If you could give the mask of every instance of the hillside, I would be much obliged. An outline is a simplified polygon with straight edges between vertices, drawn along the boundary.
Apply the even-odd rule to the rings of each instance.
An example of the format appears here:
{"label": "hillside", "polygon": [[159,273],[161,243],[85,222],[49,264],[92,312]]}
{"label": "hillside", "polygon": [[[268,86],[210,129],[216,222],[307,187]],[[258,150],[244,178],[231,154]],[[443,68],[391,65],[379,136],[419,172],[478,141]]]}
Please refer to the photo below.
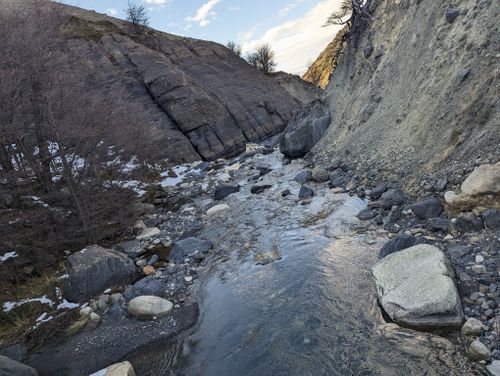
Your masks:
{"label": "hillside", "polygon": [[[262,140],[283,130],[288,120],[301,105],[319,94],[315,88],[299,80],[289,88],[286,81],[277,82],[274,78],[257,71],[222,45],[212,42],[180,37],[150,29],[139,32],[126,22],[93,12],[59,4],[59,10],[62,14],[61,39],[57,52],[65,62],[60,68],[63,75],[71,73],[76,76],[82,86],[82,91],[92,92],[96,98],[119,97],[135,108],[136,120],[158,130],[162,142],[163,156],[175,161],[191,161],[199,159],[211,159],[236,154],[244,150],[246,143]],[[1,0],[0,6],[6,11],[18,10],[18,6],[29,12],[31,1],[16,2]],[[126,112],[116,116],[128,117]]]}
{"label": "hillside", "polygon": [[498,27],[499,9],[494,1],[465,0],[454,5],[428,0],[418,2],[406,0],[372,2],[373,11],[367,28],[360,33],[357,46],[350,45],[343,55],[333,75],[326,91],[332,117],[331,125],[326,135],[313,150],[316,158],[326,164],[335,159],[341,159],[350,165],[351,170],[359,174],[384,175],[411,185],[414,180],[439,171],[450,180],[461,181],[464,173],[477,163],[496,162],[500,156],[499,71],[498,66],[500,39]]}

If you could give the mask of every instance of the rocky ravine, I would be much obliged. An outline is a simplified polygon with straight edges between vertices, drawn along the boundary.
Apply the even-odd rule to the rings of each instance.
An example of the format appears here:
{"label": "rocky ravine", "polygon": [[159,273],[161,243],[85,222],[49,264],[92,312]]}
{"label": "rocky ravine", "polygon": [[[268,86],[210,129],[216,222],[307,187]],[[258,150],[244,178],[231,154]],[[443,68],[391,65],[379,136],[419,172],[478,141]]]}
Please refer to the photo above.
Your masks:
{"label": "rocky ravine", "polygon": [[[150,29],[137,33],[129,23],[79,8],[58,4],[64,16],[61,28],[61,42],[57,54],[67,65],[61,65],[61,72],[70,83],[70,75],[75,75],[82,89],[94,93],[97,98],[116,97],[140,106],[137,115],[142,122],[160,130],[162,156],[176,162],[208,159],[237,154],[244,151],[246,143],[263,140],[283,130],[291,116],[305,104],[319,95],[319,89],[297,77],[283,73],[268,75],[259,72],[222,45],[212,42],[180,37]],[[21,4],[8,0],[0,0],[0,11],[5,12],[18,10],[29,11],[31,0],[25,0]]]}
{"label": "rocky ravine", "polygon": [[[481,374],[480,369],[466,361],[462,348],[468,347],[468,357],[484,364],[500,357],[498,346],[499,324],[498,243],[499,211],[483,216],[480,226],[471,224],[465,235],[461,230],[468,222],[452,221],[442,214],[443,206],[439,199],[430,199],[414,203],[396,184],[388,182],[370,189],[357,185],[351,174],[341,166],[333,165],[327,170],[309,165],[301,159],[289,163],[276,149],[272,154],[263,149],[232,160],[193,164],[190,171],[174,186],[163,188],[152,186],[144,199],[155,204],[137,204],[146,216],[133,228],[137,236],[111,250],[91,247],[68,257],[68,275],[64,283],[64,296],[89,303],[41,320],[28,337],[30,353],[23,358],[43,375],[85,375],[124,359],[130,360],[146,375],[174,367],[181,348],[166,346],[173,337],[194,325],[198,315],[197,299],[204,294],[205,285],[215,269],[238,291],[255,291],[270,297],[269,304],[263,299],[257,307],[270,309],[280,302],[290,302],[277,312],[293,321],[295,307],[305,307],[295,315],[319,315],[321,333],[307,334],[304,345],[330,337],[332,314],[342,324],[331,335],[339,338],[347,349],[362,347],[368,352],[360,354],[336,345],[333,359],[321,358],[324,350],[331,354],[331,347],[320,347],[319,357],[309,366],[331,369],[345,356],[391,375],[403,368],[410,374],[419,374],[423,367],[432,374],[445,375]],[[376,307],[375,286],[382,306],[393,321],[405,328],[451,330],[451,335],[426,334],[384,323]],[[228,363],[227,354],[215,351],[211,364],[201,363],[194,352],[194,368],[204,366],[209,374],[218,374],[218,359],[224,359],[225,367],[238,367],[240,360]],[[488,180],[474,173],[463,185],[488,192],[497,187],[500,173]],[[69,335],[58,328],[57,322],[76,311],[76,334]],[[225,307],[203,301],[204,316],[216,307],[227,313],[215,312],[218,321],[234,320]],[[262,282],[283,279],[285,284],[268,291],[258,287]],[[260,315],[252,315],[242,321],[251,328],[259,325]],[[141,362],[142,354],[152,353],[159,350],[160,360]],[[220,342],[216,350],[235,346],[209,330]],[[387,368],[387,345],[398,366]],[[201,339],[200,348],[213,348],[214,338]],[[47,343],[40,346],[36,339],[55,331]],[[5,355],[19,354],[19,347],[1,350]],[[460,340],[455,335],[465,319],[467,319]],[[244,271],[233,281],[230,275],[240,268]],[[348,337],[338,330],[344,327],[352,334]],[[308,289],[312,280],[319,295]],[[329,307],[333,297],[335,304],[325,312],[318,307]],[[296,293],[304,294],[304,301],[296,301]],[[139,277],[130,285],[130,272]],[[241,353],[251,355],[253,347]],[[371,198],[364,202],[355,196]],[[263,315],[264,323],[273,319]],[[248,309],[256,306],[250,299]],[[331,283],[330,270],[336,276]],[[258,348],[260,341],[251,341]]]}

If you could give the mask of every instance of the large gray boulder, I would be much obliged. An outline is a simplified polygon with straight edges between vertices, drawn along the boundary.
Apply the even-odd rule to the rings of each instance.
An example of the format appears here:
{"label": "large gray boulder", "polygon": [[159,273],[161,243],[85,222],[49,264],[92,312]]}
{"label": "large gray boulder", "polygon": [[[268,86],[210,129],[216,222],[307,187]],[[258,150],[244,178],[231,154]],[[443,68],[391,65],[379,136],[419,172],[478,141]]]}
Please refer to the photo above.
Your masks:
{"label": "large gray boulder", "polygon": [[323,101],[318,99],[313,101],[294,118],[288,125],[283,138],[280,144],[280,151],[286,156],[292,158],[298,158],[302,157],[309,152],[314,145],[319,141],[330,125],[331,119],[331,115],[327,104]]}
{"label": "large gray boulder", "polygon": [[439,329],[462,326],[463,318],[462,307],[451,269],[448,260],[441,250],[431,245],[420,244],[387,256],[374,266],[373,270],[379,301],[386,312],[398,325],[419,329]]}
{"label": "large gray boulder", "polygon": [[0,355],[0,376],[38,376],[38,372],[33,368],[26,365],[13,360],[7,357]]}
{"label": "large gray boulder", "polygon": [[66,266],[69,276],[64,281],[64,295],[67,300],[78,302],[85,301],[102,292],[107,288],[116,285],[122,285],[131,283],[135,276],[135,267],[132,260],[125,255],[116,251],[98,246],[92,246],[70,255],[66,262]]}

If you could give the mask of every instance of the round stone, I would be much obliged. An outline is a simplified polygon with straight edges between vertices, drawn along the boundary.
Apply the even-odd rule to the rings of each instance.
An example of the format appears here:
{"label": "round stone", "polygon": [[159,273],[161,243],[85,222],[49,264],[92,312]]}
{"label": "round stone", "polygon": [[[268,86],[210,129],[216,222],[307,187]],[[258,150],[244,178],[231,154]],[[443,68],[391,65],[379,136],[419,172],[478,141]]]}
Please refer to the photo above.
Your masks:
{"label": "round stone", "polygon": [[128,310],[129,314],[138,318],[147,320],[152,319],[155,317],[160,317],[164,316],[170,312],[173,308],[173,303],[163,298],[158,297],[154,296],[138,296],[130,301],[128,305]]}

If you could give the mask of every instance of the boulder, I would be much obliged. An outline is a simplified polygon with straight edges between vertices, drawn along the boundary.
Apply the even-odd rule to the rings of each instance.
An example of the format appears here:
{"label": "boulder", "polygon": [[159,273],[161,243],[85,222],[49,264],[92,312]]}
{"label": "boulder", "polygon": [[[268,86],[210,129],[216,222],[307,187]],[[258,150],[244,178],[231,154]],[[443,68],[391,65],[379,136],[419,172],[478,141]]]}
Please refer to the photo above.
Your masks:
{"label": "boulder", "polygon": [[105,376],[136,376],[136,374],[133,367],[131,363],[127,361],[122,362],[114,364],[106,368],[104,375]]}
{"label": "boulder", "polygon": [[485,227],[491,230],[499,230],[500,228],[500,209],[488,209],[482,213],[482,217]]}
{"label": "boulder", "polygon": [[135,258],[143,254],[147,251],[147,249],[141,245],[141,243],[137,240],[132,240],[120,244],[117,246],[118,250],[126,254],[131,258]]}
{"label": "boulder", "polygon": [[208,209],[206,214],[210,217],[219,215],[229,210],[231,210],[230,209],[229,205],[225,204],[220,204]]}
{"label": "boulder", "polygon": [[417,218],[424,220],[424,219],[436,217],[440,215],[443,209],[443,208],[439,199],[435,197],[430,198],[426,199],[415,204],[411,206],[411,209]]}
{"label": "boulder", "polygon": [[500,194],[500,161],[495,164],[487,164],[476,167],[473,171],[464,181],[461,186],[461,192],[466,195],[471,196],[490,194]]}
{"label": "boulder", "polygon": [[38,372],[33,368],[19,362],[13,360],[5,356],[0,355],[0,376],[38,376]]}
{"label": "boulder", "polygon": [[477,361],[481,361],[483,360],[488,361],[491,357],[491,353],[487,347],[481,342],[478,340],[474,340],[471,344],[468,349],[467,354],[471,360]]}
{"label": "boulder", "polygon": [[474,318],[469,318],[462,327],[461,331],[463,335],[470,336],[478,336],[481,334],[482,328],[482,322]]}
{"label": "boulder", "polygon": [[113,250],[103,248],[99,246],[92,246],[70,255],[66,262],[66,268],[68,272],[68,278],[64,280],[64,297],[71,301],[79,302],[88,300],[111,286],[128,284],[133,281],[135,274],[135,267],[133,261],[123,254]]}
{"label": "boulder", "polygon": [[425,238],[421,237],[415,237],[411,235],[404,234],[400,234],[394,238],[384,244],[379,253],[379,257],[383,258],[391,254],[414,246],[420,244],[424,244],[428,242]]}
{"label": "boulder", "polygon": [[240,191],[240,186],[238,185],[233,186],[231,185],[221,185],[216,188],[214,194],[214,200],[219,201],[225,198],[231,194],[236,193]]}
{"label": "boulder", "polygon": [[301,199],[311,197],[314,195],[314,191],[310,188],[304,185],[302,185],[299,192],[299,198]]}
{"label": "boulder", "polygon": [[312,173],[312,179],[317,182],[325,182],[329,180],[330,179],[329,172],[325,169],[321,167],[317,166],[318,167],[313,168]]}
{"label": "boulder", "polygon": [[139,296],[132,299],[128,304],[128,312],[133,316],[140,319],[147,320],[162,317],[168,314],[173,308],[173,303],[163,298],[155,296]]}
{"label": "boulder", "polygon": [[280,149],[281,153],[290,158],[300,158],[307,154],[315,144],[319,141],[330,125],[331,117],[328,104],[321,100],[317,99],[308,104],[295,118],[290,121],[280,145]]}
{"label": "boulder", "polygon": [[386,313],[397,323],[402,326],[418,329],[440,329],[462,326],[463,316],[460,298],[453,277],[453,273],[448,261],[442,251],[431,245],[420,244],[385,257],[375,265],[373,269],[379,301]]}
{"label": "boulder", "polygon": [[169,256],[169,260],[177,263],[183,261],[186,257],[195,253],[208,253],[211,248],[213,247],[213,243],[209,241],[191,237],[189,238],[183,239],[177,242],[172,249]]}

